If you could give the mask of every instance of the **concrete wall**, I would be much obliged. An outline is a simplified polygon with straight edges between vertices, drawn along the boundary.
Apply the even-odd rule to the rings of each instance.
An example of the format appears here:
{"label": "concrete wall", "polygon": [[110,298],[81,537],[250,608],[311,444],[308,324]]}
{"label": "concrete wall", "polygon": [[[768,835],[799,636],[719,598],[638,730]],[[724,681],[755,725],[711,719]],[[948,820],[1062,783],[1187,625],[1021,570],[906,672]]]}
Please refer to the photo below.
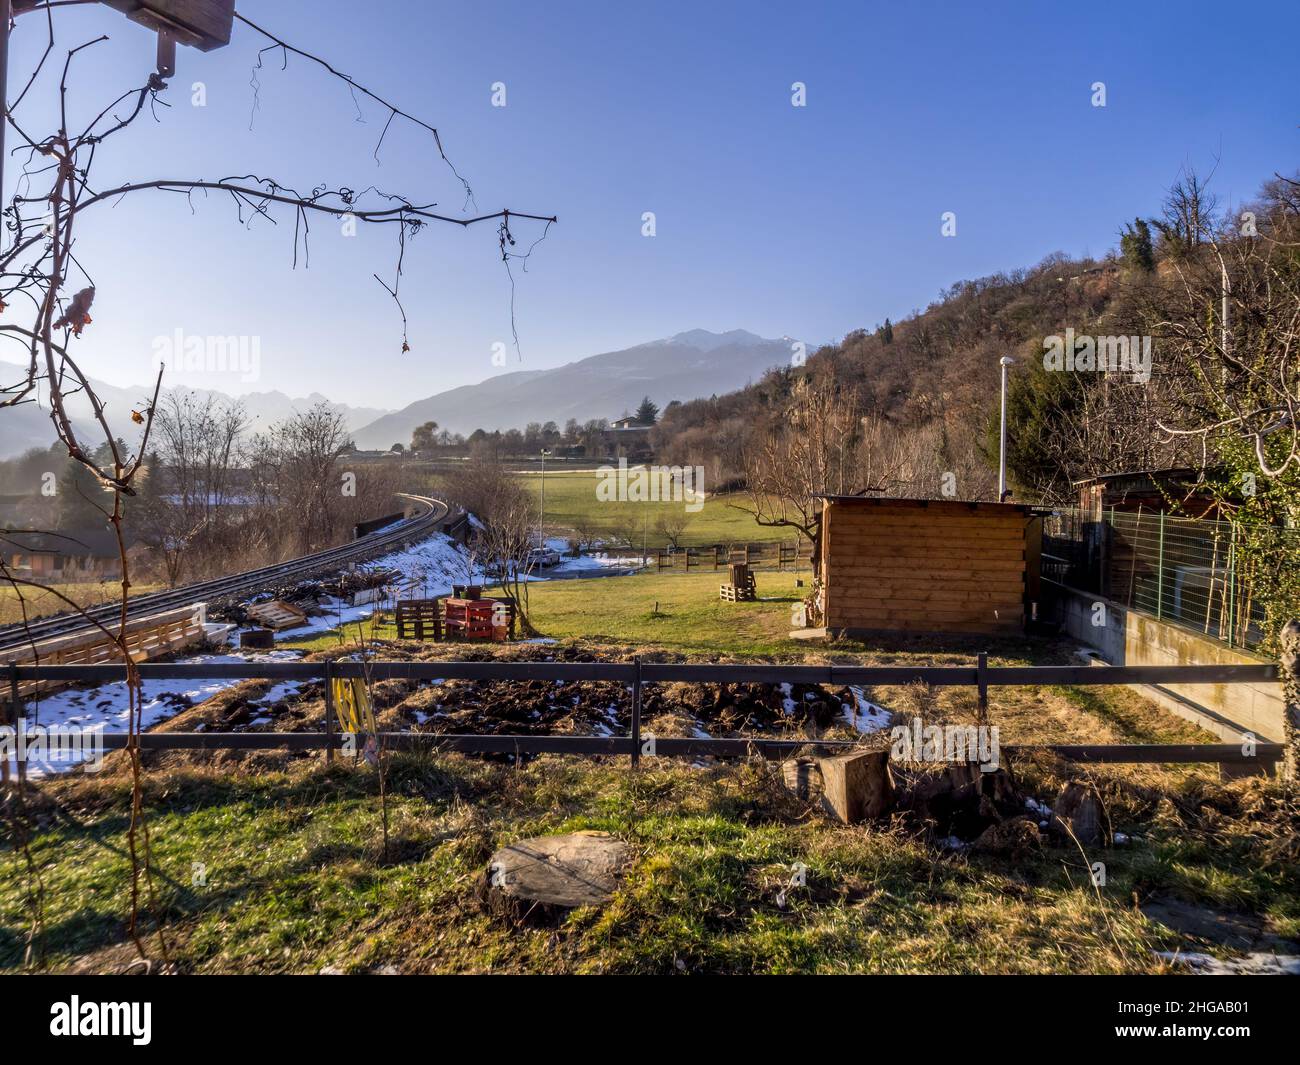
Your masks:
{"label": "concrete wall", "polygon": [[[1095,650],[1110,665],[1174,665],[1269,664],[1270,660],[1228,646],[1185,627],[1151,617],[1104,598],[1043,581],[1044,591],[1057,597],[1061,609],[1063,632]],[[1147,685],[1132,686],[1144,695],[1174,713],[1196,723],[1227,740],[1235,740],[1247,730],[1263,741],[1283,741],[1283,702],[1280,683],[1266,683]],[[1104,613],[1093,608],[1098,602],[1104,606]],[[1105,621],[1097,626],[1093,618]]]}

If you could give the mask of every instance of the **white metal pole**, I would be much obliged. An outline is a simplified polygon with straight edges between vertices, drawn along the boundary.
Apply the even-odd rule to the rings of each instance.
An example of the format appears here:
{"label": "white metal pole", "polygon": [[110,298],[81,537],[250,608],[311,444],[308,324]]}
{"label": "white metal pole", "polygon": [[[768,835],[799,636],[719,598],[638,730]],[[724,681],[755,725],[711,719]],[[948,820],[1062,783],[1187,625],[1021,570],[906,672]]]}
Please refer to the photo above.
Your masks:
{"label": "white metal pole", "polygon": [[1015,362],[1012,358],[1005,356],[1000,359],[1001,375],[1001,406],[999,460],[998,501],[1005,502],[1007,494],[1006,475],[1007,415],[1007,382],[1008,368]]}
{"label": "white metal pole", "polygon": [[541,488],[540,511],[539,534],[544,540],[545,491],[545,459],[548,453],[546,449],[542,448],[540,452],[541,462]]}

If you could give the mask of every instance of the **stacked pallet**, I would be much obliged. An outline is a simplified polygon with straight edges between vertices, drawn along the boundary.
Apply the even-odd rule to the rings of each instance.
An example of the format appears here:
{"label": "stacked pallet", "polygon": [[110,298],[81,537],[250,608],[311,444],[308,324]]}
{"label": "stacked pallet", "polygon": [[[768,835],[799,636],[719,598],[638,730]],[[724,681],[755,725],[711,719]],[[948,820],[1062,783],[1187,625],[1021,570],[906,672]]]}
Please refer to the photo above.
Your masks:
{"label": "stacked pallet", "polygon": [[732,562],[729,568],[730,582],[720,585],[720,598],[731,602],[752,601],[756,600],[756,585],[754,576],[746,562]]}
{"label": "stacked pallet", "polygon": [[447,639],[486,640],[494,639],[494,614],[498,605],[494,600],[484,599],[450,598],[445,601],[444,629]]}
{"label": "stacked pallet", "polygon": [[396,602],[395,616],[397,631],[397,638],[403,640],[441,640],[443,634],[442,619],[439,600],[435,599],[401,599]]}

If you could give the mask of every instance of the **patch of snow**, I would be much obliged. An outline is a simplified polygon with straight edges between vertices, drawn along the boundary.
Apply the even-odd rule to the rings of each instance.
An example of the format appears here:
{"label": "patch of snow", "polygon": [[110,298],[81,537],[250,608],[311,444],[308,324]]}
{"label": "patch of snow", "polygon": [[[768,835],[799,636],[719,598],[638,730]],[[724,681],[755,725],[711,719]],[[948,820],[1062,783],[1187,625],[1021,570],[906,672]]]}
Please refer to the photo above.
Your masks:
{"label": "patch of snow", "polygon": [[[125,680],[85,689],[65,689],[41,694],[26,704],[28,725],[63,726],[81,729],[102,728],[105,733],[124,733],[129,730],[130,714]],[[142,682],[141,726],[146,730],[242,681],[231,679],[147,679]],[[299,651],[282,651],[196,655],[176,660],[178,664],[206,664],[295,661],[303,656]],[[32,759],[27,762],[28,775],[33,778],[51,773],[65,772],[80,762],[64,759],[53,761]],[[282,688],[281,699],[298,686],[294,683],[274,685],[269,695]],[[10,771],[17,771],[11,758]]]}
{"label": "patch of snow", "polygon": [[575,557],[563,558],[559,563],[543,572],[549,573],[570,575],[578,573],[588,573],[597,574],[612,568],[621,569],[639,569],[648,565],[648,561],[639,555],[633,556],[622,556],[599,552],[595,554],[586,554]]}
{"label": "patch of snow", "polygon": [[1184,965],[1197,974],[1214,975],[1300,975],[1300,955],[1281,955],[1270,952],[1254,952],[1239,958],[1224,960],[1201,952],[1156,952],[1156,956],[1175,965]]}
{"label": "patch of snow", "polygon": [[866,699],[863,689],[858,686],[850,686],[850,691],[854,697],[856,706],[844,706],[846,721],[861,734],[880,732],[892,724],[893,716],[890,712]]}

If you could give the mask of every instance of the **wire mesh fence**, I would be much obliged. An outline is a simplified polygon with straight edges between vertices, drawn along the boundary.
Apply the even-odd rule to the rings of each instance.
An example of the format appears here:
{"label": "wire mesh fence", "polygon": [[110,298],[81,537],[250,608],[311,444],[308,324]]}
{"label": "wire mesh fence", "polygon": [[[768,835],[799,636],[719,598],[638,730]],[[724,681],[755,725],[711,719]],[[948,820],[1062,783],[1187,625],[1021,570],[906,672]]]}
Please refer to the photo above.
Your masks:
{"label": "wire mesh fence", "polygon": [[1245,528],[1230,522],[1183,518],[1152,511],[1104,511],[1100,520],[1086,511],[1062,509],[1044,520],[1043,573],[1046,578],[1076,589],[1093,592],[1153,617],[1176,622],[1235,647],[1257,647],[1264,643],[1286,603],[1280,573],[1300,551],[1300,528]]}

